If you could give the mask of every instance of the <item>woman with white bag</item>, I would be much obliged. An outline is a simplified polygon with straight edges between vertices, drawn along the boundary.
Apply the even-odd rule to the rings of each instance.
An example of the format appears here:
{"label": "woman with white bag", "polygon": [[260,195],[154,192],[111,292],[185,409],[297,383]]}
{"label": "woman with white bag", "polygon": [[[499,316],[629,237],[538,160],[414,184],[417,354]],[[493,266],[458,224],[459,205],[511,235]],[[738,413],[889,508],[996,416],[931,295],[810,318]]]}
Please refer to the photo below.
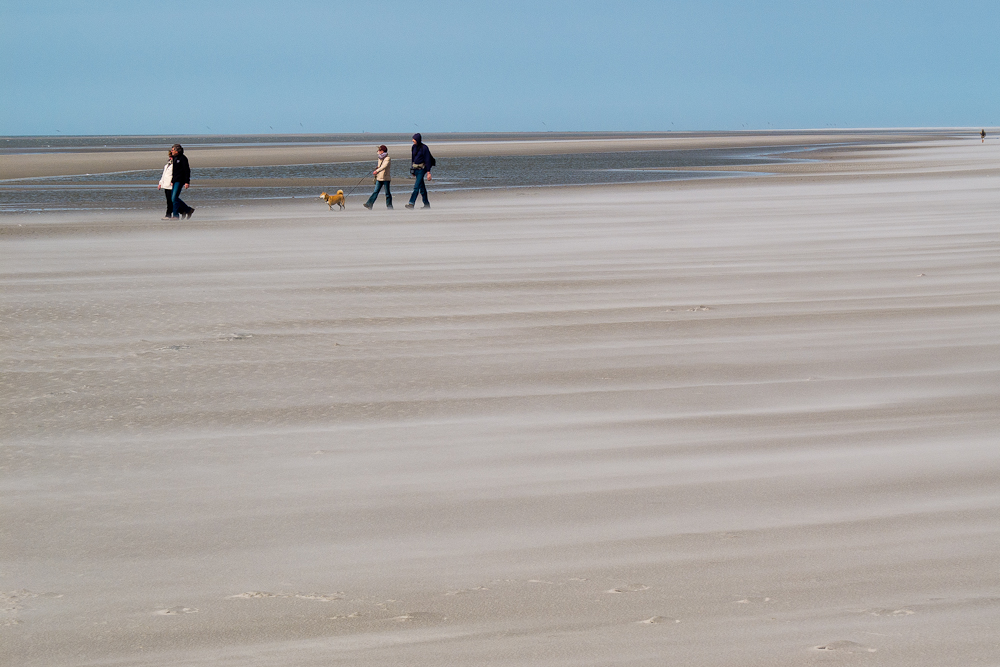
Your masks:
{"label": "woman with white bag", "polygon": [[161,178],[158,184],[158,189],[163,190],[166,198],[166,213],[162,220],[167,220],[172,218],[173,207],[172,196],[172,176],[173,166],[172,151],[168,150],[168,159],[166,165],[163,170]]}

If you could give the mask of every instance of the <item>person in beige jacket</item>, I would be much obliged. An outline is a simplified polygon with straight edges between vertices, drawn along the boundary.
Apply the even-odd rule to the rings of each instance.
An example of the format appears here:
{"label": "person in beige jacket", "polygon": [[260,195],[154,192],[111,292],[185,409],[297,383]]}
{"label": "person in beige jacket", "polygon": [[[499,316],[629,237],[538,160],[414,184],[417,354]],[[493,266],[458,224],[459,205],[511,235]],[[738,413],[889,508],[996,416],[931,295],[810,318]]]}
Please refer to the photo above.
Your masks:
{"label": "person in beige jacket", "polygon": [[391,159],[388,154],[386,145],[380,145],[377,150],[378,152],[378,161],[377,166],[373,173],[375,177],[375,190],[364,205],[365,208],[371,210],[382,187],[385,186],[386,204],[388,209],[392,209],[392,198],[390,188],[391,176],[390,171]]}

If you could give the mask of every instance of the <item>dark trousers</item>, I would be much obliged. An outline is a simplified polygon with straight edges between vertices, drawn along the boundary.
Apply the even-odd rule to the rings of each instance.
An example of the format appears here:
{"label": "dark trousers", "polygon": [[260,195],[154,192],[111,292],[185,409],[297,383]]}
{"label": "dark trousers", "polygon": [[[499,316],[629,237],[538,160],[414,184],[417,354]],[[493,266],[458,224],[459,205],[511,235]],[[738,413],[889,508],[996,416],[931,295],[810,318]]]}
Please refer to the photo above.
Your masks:
{"label": "dark trousers", "polygon": [[429,206],[429,203],[426,186],[424,180],[425,174],[428,172],[424,169],[417,169],[415,172],[415,183],[409,202],[411,205],[415,203],[418,193],[421,195],[424,206]]}
{"label": "dark trousers", "polygon": [[376,181],[376,186],[374,191],[368,200],[366,204],[369,208],[374,204],[381,189],[384,184],[385,190],[387,208],[392,209],[392,197],[390,189],[390,181]]}
{"label": "dark trousers", "polygon": [[180,193],[184,186],[184,183],[173,183],[172,194],[172,217],[179,218],[181,214],[187,214],[190,207],[180,198]]}
{"label": "dark trousers", "polygon": [[173,193],[172,189],[163,189],[164,194],[166,199],[166,210],[165,217],[171,217],[173,210]]}

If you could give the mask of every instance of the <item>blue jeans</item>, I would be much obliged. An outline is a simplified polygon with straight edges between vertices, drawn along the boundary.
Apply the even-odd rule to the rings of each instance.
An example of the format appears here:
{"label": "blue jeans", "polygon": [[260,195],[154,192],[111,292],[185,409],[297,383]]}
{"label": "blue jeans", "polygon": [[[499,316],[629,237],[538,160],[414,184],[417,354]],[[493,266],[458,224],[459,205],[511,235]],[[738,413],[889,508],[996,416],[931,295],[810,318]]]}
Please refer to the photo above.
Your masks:
{"label": "blue jeans", "polygon": [[390,189],[390,181],[377,181],[376,184],[375,190],[367,201],[366,205],[370,207],[374,204],[381,189],[384,184],[386,193],[386,202],[387,208],[392,209],[392,197]]}
{"label": "blue jeans", "polygon": [[430,206],[426,188],[424,181],[424,177],[428,170],[422,169],[417,169],[415,172],[415,184],[408,204],[414,204],[419,193],[422,196],[423,206]]}
{"label": "blue jeans", "polygon": [[189,207],[180,198],[180,193],[184,186],[184,183],[173,183],[172,196],[171,198],[173,206],[172,217],[179,218],[182,212],[186,213],[186,212]]}

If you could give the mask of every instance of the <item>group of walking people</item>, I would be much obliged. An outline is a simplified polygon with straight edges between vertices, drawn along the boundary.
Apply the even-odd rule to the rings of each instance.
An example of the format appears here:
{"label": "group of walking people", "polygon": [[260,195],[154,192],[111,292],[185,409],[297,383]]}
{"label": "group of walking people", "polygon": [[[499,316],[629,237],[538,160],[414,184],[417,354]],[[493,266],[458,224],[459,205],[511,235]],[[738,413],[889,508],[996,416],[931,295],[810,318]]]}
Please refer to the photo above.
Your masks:
{"label": "group of walking people", "polygon": [[[412,138],[410,172],[416,178],[409,202],[404,206],[408,209],[413,209],[418,195],[422,198],[422,208],[430,208],[425,181],[431,179],[431,170],[436,162],[429,149],[422,141],[421,133],[415,133]],[[388,148],[384,145],[380,145],[377,150],[378,160],[376,168],[373,172],[375,180],[375,189],[369,198],[363,205],[366,209],[371,210],[382,188],[385,187],[385,197],[387,209],[392,209],[391,180],[391,159],[388,154]]]}
{"label": "group of walking people", "polygon": [[[163,220],[180,219],[190,219],[195,209],[187,205],[180,197],[181,191],[190,187],[191,172],[188,161],[180,144],[174,144],[168,152],[168,159],[157,187],[165,192],[166,210]],[[410,173],[414,176],[415,182],[411,196],[405,208],[413,210],[418,194],[422,199],[422,208],[430,208],[425,180],[431,180],[431,170],[436,162],[428,147],[422,142],[421,133],[416,133],[412,138]],[[379,145],[378,150],[378,163],[373,173],[376,188],[364,205],[365,208],[371,210],[380,192],[384,188],[387,209],[392,209],[391,180],[391,162],[386,145]]]}

